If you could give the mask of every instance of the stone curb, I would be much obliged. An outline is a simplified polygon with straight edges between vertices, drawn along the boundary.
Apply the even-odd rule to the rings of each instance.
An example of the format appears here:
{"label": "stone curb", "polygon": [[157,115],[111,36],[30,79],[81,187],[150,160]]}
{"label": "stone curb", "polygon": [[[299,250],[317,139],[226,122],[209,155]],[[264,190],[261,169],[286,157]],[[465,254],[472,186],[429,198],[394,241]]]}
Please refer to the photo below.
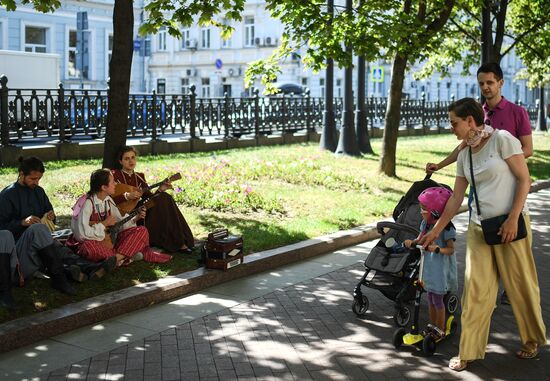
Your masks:
{"label": "stone curb", "polygon": [[[92,324],[162,302],[172,300],[226,282],[338,250],[378,238],[380,236],[376,229],[376,223],[373,223],[311,239],[286,246],[244,256],[244,263],[226,272],[214,270],[207,270],[203,267],[196,270],[97,296],[56,309],[39,313],[4,323],[0,325],[0,352],[5,352]],[[532,184],[530,192],[535,192],[550,187],[550,180],[543,180]],[[459,210],[460,214],[468,209],[465,201]]]}

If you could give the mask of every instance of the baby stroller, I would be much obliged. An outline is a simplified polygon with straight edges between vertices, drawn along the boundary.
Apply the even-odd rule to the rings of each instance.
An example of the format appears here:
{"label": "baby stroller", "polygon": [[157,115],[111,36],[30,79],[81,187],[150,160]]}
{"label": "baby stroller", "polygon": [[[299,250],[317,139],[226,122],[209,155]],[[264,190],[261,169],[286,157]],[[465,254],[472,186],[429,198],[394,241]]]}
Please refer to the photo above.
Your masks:
{"label": "baby stroller", "polygon": [[[357,315],[361,317],[365,315],[369,307],[369,298],[361,292],[361,287],[364,286],[378,290],[386,297],[395,302],[394,322],[399,327],[404,327],[409,324],[412,314],[409,305],[415,300],[416,290],[416,281],[418,277],[421,253],[418,249],[410,250],[403,246],[404,240],[409,239],[413,240],[418,236],[421,219],[418,197],[423,190],[432,187],[443,186],[450,189],[448,186],[434,182],[428,174],[424,180],[415,182],[398,203],[393,212],[393,218],[395,222],[384,221],[377,224],[377,230],[382,236],[366,258],[364,265],[366,270],[353,292],[354,299],[351,310]],[[447,310],[454,312],[458,305],[458,299],[453,294],[449,294],[444,298]]]}

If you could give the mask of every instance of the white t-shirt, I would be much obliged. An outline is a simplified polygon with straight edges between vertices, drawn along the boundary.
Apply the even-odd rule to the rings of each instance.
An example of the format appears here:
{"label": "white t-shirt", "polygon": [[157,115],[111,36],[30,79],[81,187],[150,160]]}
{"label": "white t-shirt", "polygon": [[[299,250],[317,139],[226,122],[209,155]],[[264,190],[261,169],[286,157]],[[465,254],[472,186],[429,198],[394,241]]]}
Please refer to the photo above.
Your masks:
{"label": "white t-shirt", "polygon": [[[473,166],[477,194],[483,219],[489,218],[509,213],[511,209],[515,195],[517,180],[505,160],[514,155],[523,155],[520,141],[504,130],[495,130],[484,146],[476,153],[472,152]],[[457,160],[457,176],[466,178],[469,184],[472,185],[470,171],[469,146],[460,151]],[[472,209],[471,220],[479,225],[480,221],[477,211],[475,197],[471,204]],[[525,205],[523,211],[527,211]]]}

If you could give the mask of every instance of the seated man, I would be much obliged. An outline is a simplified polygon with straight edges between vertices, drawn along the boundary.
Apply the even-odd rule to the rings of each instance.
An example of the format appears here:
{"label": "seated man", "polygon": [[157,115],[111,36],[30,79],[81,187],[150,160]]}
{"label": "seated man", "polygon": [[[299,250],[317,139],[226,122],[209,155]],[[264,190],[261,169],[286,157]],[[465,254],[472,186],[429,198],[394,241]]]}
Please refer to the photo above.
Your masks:
{"label": "seated man", "polygon": [[[4,189],[0,194],[0,229],[5,229],[11,232],[16,242],[16,248],[19,258],[20,270],[23,278],[29,278],[37,271],[47,268],[52,282],[52,287],[64,293],[71,295],[76,294],[76,289],[68,282],[64,273],[63,260],[65,258],[82,269],[86,269],[90,274],[105,267],[104,271],[113,267],[81,262],[82,258],[78,258],[78,262],[70,258],[71,254],[57,242],[53,240],[50,230],[40,219],[44,218],[54,222],[55,216],[53,208],[43,188],[39,187],[39,182],[45,170],[42,161],[34,157],[24,159],[20,157],[19,173],[18,180]],[[78,273],[74,279],[81,279]]]}

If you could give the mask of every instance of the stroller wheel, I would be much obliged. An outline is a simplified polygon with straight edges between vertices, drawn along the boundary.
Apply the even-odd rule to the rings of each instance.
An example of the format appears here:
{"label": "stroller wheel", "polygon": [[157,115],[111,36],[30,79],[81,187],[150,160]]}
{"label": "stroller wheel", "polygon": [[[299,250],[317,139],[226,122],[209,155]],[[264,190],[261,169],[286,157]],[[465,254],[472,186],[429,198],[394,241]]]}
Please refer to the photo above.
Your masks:
{"label": "stroller wheel", "polygon": [[411,317],[411,313],[409,308],[406,306],[402,306],[400,309],[396,310],[396,311],[393,317],[395,324],[399,327],[403,327],[407,326],[409,322]]}
{"label": "stroller wheel", "polygon": [[434,354],[436,349],[436,342],[433,336],[429,334],[427,334],[424,339],[422,343],[422,349],[424,353],[426,356],[430,356]]}
{"label": "stroller wheel", "polygon": [[356,315],[361,317],[365,315],[369,307],[369,302],[368,298],[364,295],[362,295],[360,300],[356,299],[354,299],[352,306],[352,310]]}
{"label": "stroller wheel", "polygon": [[458,308],[459,304],[459,300],[457,296],[455,294],[451,293],[447,293],[444,297],[444,302],[446,310],[448,314],[454,314]]}
{"label": "stroller wheel", "polygon": [[403,338],[406,333],[405,329],[403,328],[399,328],[394,332],[393,337],[392,343],[396,349],[400,348],[403,343]]}

